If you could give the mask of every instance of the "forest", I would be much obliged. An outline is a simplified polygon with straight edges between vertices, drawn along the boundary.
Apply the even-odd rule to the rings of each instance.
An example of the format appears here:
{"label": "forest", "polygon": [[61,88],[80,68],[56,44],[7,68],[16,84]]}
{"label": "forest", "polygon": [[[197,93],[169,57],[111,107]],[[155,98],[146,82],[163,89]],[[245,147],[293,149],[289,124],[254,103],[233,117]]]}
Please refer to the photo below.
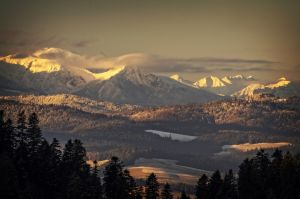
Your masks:
{"label": "forest", "polygon": [[[135,180],[118,157],[111,157],[110,161],[105,167],[102,174],[96,164],[92,167],[87,164],[87,152],[80,139],[68,140],[63,147],[55,137],[50,143],[43,137],[39,122],[38,115],[34,113],[27,115],[22,111],[18,113],[17,121],[13,121],[4,117],[4,111],[0,111],[0,198],[11,199],[15,198],[30,199],[103,199],[167,199],[176,198],[171,185],[167,183],[161,184],[153,172],[142,182]],[[254,199],[258,198],[265,199],[291,199],[300,198],[300,155],[281,151],[277,149],[270,155],[261,149],[255,156],[244,160],[240,165],[237,174],[230,170],[224,173],[217,170],[210,176],[201,175],[192,194],[182,190],[178,197],[182,199],[194,198],[199,199]]]}

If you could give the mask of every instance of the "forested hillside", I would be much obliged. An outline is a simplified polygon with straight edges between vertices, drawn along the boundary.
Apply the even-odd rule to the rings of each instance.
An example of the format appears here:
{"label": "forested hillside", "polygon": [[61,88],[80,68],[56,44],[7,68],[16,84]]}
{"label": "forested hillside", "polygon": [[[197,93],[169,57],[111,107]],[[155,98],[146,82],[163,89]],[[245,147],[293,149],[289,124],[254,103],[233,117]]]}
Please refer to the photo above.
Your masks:
{"label": "forested hillside", "polygon": [[[155,107],[141,107],[129,105],[118,105],[111,103],[100,101],[96,101],[72,95],[57,95],[55,96],[21,96],[1,97],[0,105],[2,109],[7,110],[7,114],[12,118],[16,118],[16,113],[22,110],[28,111],[29,109],[39,113],[41,121],[41,126],[50,129],[56,127],[58,129],[63,127],[60,123],[65,124],[68,120],[67,130],[74,128],[74,124],[78,125],[85,124],[81,129],[94,129],[101,128],[100,123],[105,126],[114,121],[113,126],[117,126],[122,121],[127,120],[141,123],[170,122],[196,122],[203,125],[234,125],[244,127],[264,128],[285,131],[299,132],[300,128],[299,98],[289,98],[284,101],[275,100],[253,101],[237,99],[233,99],[223,100],[202,105],[198,104],[182,105]],[[102,118],[103,122],[95,122]],[[106,122],[104,118],[111,118]],[[55,122],[55,125],[50,123]]]}
{"label": "forested hillside", "polygon": [[156,175],[152,173],[144,182],[137,182],[124,167],[123,163],[116,157],[112,157],[102,174],[95,163],[92,169],[87,163],[86,151],[79,139],[70,140],[62,147],[58,140],[54,139],[50,143],[43,138],[39,123],[38,115],[32,112],[29,116],[20,111],[16,124],[9,119],[4,120],[4,112],[0,111],[0,190],[0,198],[12,199],[19,198],[25,198],[32,199],[39,198],[92,199],[143,199],[170,199],[174,198],[175,192],[181,191],[180,199],[186,199],[193,196],[199,199],[215,199],[219,198],[230,199],[254,199],[258,198],[265,199],[269,198],[288,199],[300,198],[299,184],[300,180],[300,155],[293,155],[289,152],[283,153],[278,149],[270,156],[262,150],[257,153],[255,157],[245,160],[240,164],[237,177],[231,169],[224,174],[217,170],[210,176],[205,175],[199,176],[198,182],[195,186],[194,191],[190,192],[185,189],[179,190],[172,190],[172,184],[159,184]]}
{"label": "forested hillside", "polygon": [[[299,126],[299,98],[289,98],[284,101],[276,100],[252,101],[229,99],[202,105],[197,104],[153,107],[146,107],[126,105],[118,105],[102,101],[95,101],[73,95],[41,96],[31,96],[22,96],[0,97],[0,108],[6,111],[5,117],[17,121],[18,113],[24,110],[27,115],[34,111],[39,115],[40,127],[45,133],[45,137],[50,141],[54,136],[65,142],[70,138],[82,140],[88,152],[89,157],[100,159],[107,159],[112,156],[119,156],[124,162],[134,164],[135,160],[141,157],[148,158],[158,158],[178,160],[180,164],[206,170],[214,170],[218,168],[224,170],[231,168],[237,170],[238,163],[244,158],[254,154],[251,152],[237,152],[233,150],[224,157],[223,147],[227,145],[235,145],[249,143],[274,143],[283,142],[290,143],[281,150],[299,151],[300,147]],[[175,141],[167,137],[163,137],[147,132],[147,130],[156,130],[196,137],[193,141],[186,142]]]}

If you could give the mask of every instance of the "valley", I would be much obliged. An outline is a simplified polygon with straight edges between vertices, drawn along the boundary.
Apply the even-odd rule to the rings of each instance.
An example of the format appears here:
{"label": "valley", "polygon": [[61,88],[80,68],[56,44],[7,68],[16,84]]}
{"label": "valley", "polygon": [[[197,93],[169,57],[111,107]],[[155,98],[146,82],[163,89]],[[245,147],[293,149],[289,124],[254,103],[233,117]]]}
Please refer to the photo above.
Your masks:
{"label": "valley", "polygon": [[[23,109],[26,113],[35,112],[39,115],[40,124],[45,135],[50,141],[54,136],[63,142],[70,138],[77,138],[81,139],[88,151],[88,157],[92,160],[105,160],[114,155],[119,156],[128,165],[134,166],[136,160],[140,158],[154,158],[176,160],[181,165],[211,171],[218,169],[225,170],[231,168],[237,169],[238,165],[243,158],[253,155],[257,150],[243,150],[232,151],[225,156],[222,152],[225,145],[241,145],[245,143],[280,142],[292,143],[289,145],[277,145],[284,150],[298,151],[300,146],[299,127],[300,112],[297,106],[298,102],[293,97],[293,104],[286,101],[252,101],[233,99],[228,99],[201,105],[197,104],[153,107],[145,107],[133,105],[118,105],[108,102],[88,99],[73,95],[39,96],[23,96],[12,96],[0,97],[0,109],[5,111],[7,117],[16,118],[18,113]],[[135,172],[142,172],[138,168]]]}

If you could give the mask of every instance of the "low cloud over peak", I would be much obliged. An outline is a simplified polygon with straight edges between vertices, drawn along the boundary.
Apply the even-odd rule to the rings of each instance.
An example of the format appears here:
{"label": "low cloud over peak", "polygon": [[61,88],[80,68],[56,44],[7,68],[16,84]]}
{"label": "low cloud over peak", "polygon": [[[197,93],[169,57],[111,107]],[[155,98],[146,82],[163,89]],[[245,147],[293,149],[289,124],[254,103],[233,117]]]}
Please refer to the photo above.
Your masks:
{"label": "low cloud over peak", "polygon": [[[136,66],[149,73],[167,74],[174,73],[181,73],[194,75],[197,74],[201,76],[201,73],[210,74],[226,73],[231,74],[238,72],[253,74],[260,72],[265,72],[276,71],[278,66],[280,63],[269,60],[255,59],[244,59],[232,58],[228,59],[224,58],[203,57],[185,58],[177,58],[163,57],[158,55],[154,55],[142,53],[134,53],[117,56],[106,56],[102,55],[96,56],[90,56],[82,55],[58,48],[42,48],[35,51],[30,55],[46,59],[54,60],[62,65],[68,65],[85,68],[88,68],[92,70],[103,71],[113,68],[123,66]],[[14,58],[23,58],[28,54],[24,53],[17,54],[13,54]]]}

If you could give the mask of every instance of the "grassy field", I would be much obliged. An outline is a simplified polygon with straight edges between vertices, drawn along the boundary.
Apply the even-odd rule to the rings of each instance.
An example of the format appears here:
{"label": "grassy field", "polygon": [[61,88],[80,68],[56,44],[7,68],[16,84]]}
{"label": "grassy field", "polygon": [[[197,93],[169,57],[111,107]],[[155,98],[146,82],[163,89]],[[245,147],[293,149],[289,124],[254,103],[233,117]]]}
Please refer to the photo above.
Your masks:
{"label": "grassy field", "polygon": [[144,179],[152,172],[156,174],[160,183],[163,183],[168,182],[173,184],[182,183],[187,184],[194,185],[202,174],[205,174],[210,175],[211,173],[210,171],[202,170],[190,167],[179,165],[178,165],[176,161],[172,160],[160,159],[147,159],[141,158],[137,160],[136,160],[134,165],[128,167],[128,169],[132,175],[133,176],[137,179]]}

